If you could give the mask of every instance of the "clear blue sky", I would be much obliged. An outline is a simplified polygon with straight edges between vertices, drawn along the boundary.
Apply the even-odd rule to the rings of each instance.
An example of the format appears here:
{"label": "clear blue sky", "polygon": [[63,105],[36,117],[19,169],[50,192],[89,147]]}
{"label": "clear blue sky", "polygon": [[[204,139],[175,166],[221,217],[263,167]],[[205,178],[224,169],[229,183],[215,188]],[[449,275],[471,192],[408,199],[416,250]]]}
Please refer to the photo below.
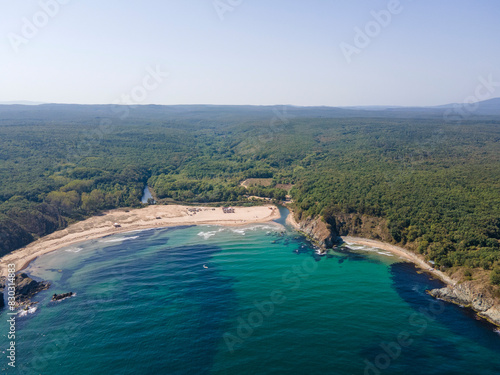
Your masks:
{"label": "clear blue sky", "polygon": [[[391,0],[216,0],[223,4],[234,4],[232,12],[226,12],[222,21],[210,0],[66,0],[55,15],[44,18],[39,1],[0,0],[0,57],[0,101],[25,100],[47,102],[95,104],[111,103],[142,84],[148,66],[159,66],[170,74],[156,89],[149,91],[143,103],[166,104],[279,104],[345,106],[352,105],[435,105],[461,101],[474,93],[481,76],[500,80],[500,0],[400,0],[399,14],[393,14],[388,25],[373,33],[369,44],[347,61],[340,46],[343,42],[354,46],[355,28],[363,29],[375,19],[370,12],[386,9]],[[31,20],[37,15],[40,26],[35,36],[22,34],[23,18]],[[20,37],[30,36],[15,52],[12,33]],[[500,96],[500,87],[491,95]]]}

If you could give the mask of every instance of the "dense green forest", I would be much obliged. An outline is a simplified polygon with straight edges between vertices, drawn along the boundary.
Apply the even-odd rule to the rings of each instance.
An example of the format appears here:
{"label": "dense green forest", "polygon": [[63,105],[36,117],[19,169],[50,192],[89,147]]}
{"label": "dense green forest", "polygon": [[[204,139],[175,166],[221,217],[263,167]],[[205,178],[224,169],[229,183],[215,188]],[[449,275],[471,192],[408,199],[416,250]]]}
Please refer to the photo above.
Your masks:
{"label": "dense green forest", "polygon": [[[291,192],[298,218],[320,215],[340,232],[339,215],[351,214],[355,223],[368,216],[383,219],[392,242],[406,245],[423,254],[442,268],[458,266],[491,270],[491,283],[499,283],[500,249],[500,116],[470,116],[459,122],[445,122],[444,110],[407,109],[370,111],[328,108],[181,106],[145,106],[136,108],[105,106],[43,105],[39,106],[0,106],[0,255],[5,254],[38,238],[102,210],[118,207],[139,207],[143,188],[148,183],[162,203],[174,202],[203,203],[245,202],[250,194],[283,200],[286,193],[278,184],[294,184]],[[247,189],[239,184],[247,178],[273,178],[269,187],[255,186]]]}

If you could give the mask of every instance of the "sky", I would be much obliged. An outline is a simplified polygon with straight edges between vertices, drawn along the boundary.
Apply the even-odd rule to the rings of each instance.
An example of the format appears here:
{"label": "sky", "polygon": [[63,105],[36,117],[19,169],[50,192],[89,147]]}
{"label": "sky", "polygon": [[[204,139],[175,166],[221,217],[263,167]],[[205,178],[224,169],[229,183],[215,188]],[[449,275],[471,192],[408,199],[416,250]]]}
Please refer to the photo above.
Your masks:
{"label": "sky", "polygon": [[500,97],[500,0],[166,0],[37,0],[0,0],[0,102],[21,100],[52,103],[104,104],[225,104],[325,106],[389,105],[426,106],[462,102],[473,95],[484,81],[489,81],[489,96]]}

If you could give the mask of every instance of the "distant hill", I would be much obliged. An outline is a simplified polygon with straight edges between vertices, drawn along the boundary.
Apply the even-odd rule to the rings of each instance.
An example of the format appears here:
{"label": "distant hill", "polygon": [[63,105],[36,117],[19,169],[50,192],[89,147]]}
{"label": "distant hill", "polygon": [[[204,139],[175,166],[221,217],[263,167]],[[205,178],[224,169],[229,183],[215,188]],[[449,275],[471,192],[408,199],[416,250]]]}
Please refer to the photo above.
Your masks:
{"label": "distant hill", "polygon": [[[477,103],[477,107],[472,110],[463,103],[453,103],[444,105],[427,107],[371,106],[336,107],[320,106],[311,106],[305,107],[289,105],[260,106],[242,105],[149,105],[125,106],[127,113],[140,118],[160,118],[173,115],[187,119],[204,118],[209,112],[212,119],[217,118],[221,120],[232,118],[236,114],[240,117],[251,117],[252,119],[274,117],[281,122],[293,118],[349,118],[360,117],[365,118],[369,117],[408,118],[441,118],[451,111],[459,111],[462,107],[466,112],[466,118],[481,116],[500,116],[500,98],[494,98]],[[114,105],[49,104],[18,101],[20,102],[0,102],[0,114],[14,115],[18,113],[24,116],[28,113],[32,116],[42,119],[48,116],[52,118],[54,114],[74,116],[75,112],[85,117],[112,117],[117,113],[123,114],[125,109],[120,110]]]}
{"label": "distant hill", "polygon": [[[495,116],[500,115],[500,98],[495,98],[483,101],[477,103],[478,107],[474,110],[474,114],[480,115]],[[440,106],[440,108],[455,108],[458,106],[464,106],[464,103],[455,103],[453,104],[449,104],[444,106]]]}

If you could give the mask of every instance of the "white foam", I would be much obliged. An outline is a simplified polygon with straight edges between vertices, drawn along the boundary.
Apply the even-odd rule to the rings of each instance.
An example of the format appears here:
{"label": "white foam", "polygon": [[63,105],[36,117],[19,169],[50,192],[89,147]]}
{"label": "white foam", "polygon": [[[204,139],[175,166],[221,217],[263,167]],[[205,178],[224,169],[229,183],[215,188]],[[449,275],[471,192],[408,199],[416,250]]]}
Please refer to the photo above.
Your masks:
{"label": "white foam", "polygon": [[125,241],[130,240],[136,239],[140,236],[133,236],[129,237],[125,237],[109,240],[104,241],[100,241],[100,242],[107,243],[112,243]]}
{"label": "white foam", "polygon": [[36,306],[33,306],[26,310],[20,310],[18,314],[21,317],[27,316],[28,314],[32,314],[36,312],[37,308]]}
{"label": "white foam", "polygon": [[198,233],[198,236],[200,236],[204,238],[206,240],[207,240],[211,237],[216,236],[214,235],[218,232],[216,231],[211,231],[209,232],[202,232]]}
{"label": "white foam", "polygon": [[64,251],[68,252],[77,253],[83,250],[83,248],[69,248],[71,249],[67,249]]}
{"label": "white foam", "polygon": [[264,224],[258,224],[250,226],[244,228],[251,231],[260,230],[269,230],[276,231],[282,227],[278,224],[274,225]]}
{"label": "white foam", "polygon": [[198,233],[198,236],[202,237],[206,240],[207,240],[211,237],[215,236],[218,233],[223,231],[224,229],[225,228],[220,228],[220,229],[212,231],[202,231]]}
{"label": "white foam", "polygon": [[348,244],[349,249],[355,251],[359,251],[374,252],[378,252],[381,250],[361,245],[356,245]]}
{"label": "white foam", "polygon": [[496,329],[493,331],[500,335],[500,329]]}
{"label": "white foam", "polygon": [[346,242],[350,249],[354,251],[358,251],[371,252],[377,253],[377,254],[389,257],[394,257],[394,254],[390,252],[377,248],[364,245],[355,244],[351,244]]}
{"label": "white foam", "polygon": [[232,232],[235,233],[243,235],[246,235],[246,233],[245,229],[232,229]]}

